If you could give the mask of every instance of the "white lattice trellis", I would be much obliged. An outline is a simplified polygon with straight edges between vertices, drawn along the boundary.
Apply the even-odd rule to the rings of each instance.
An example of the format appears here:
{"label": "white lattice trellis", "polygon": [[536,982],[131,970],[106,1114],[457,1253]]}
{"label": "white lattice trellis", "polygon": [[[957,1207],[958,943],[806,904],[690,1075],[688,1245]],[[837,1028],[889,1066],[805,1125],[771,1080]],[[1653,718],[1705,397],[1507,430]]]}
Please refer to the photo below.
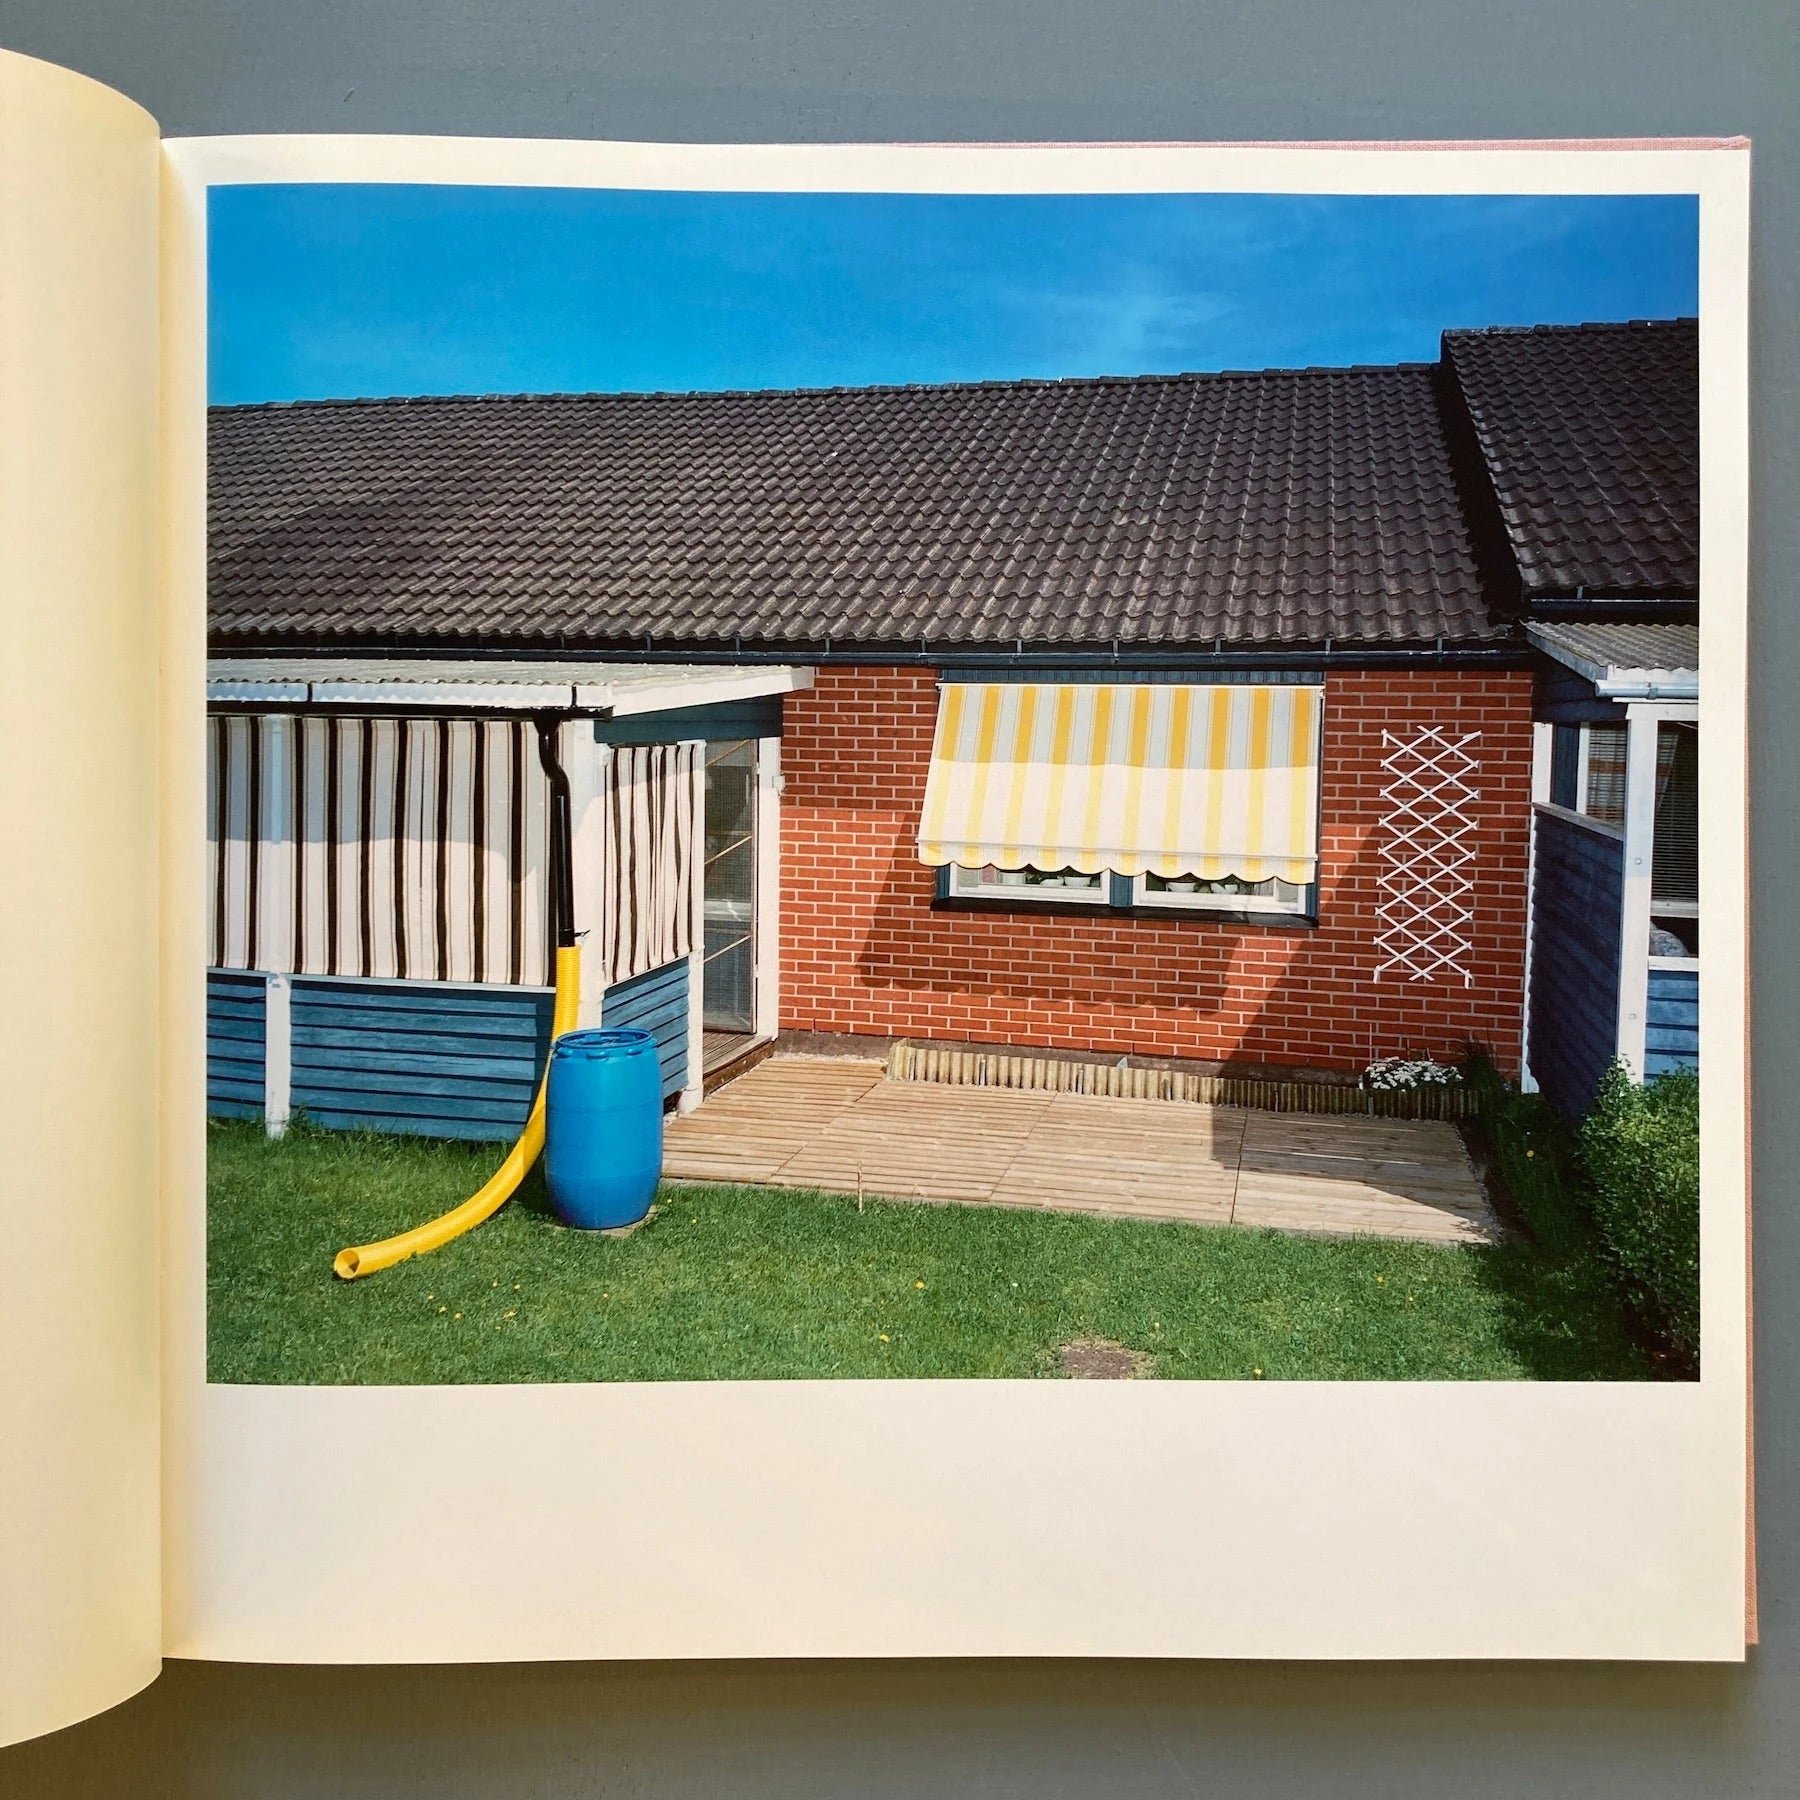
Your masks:
{"label": "white lattice trellis", "polygon": [[1479,765],[1470,750],[1480,733],[1453,734],[1439,727],[1420,727],[1403,734],[1383,731],[1383,813],[1378,838],[1377,979],[1396,974],[1413,981],[1460,976],[1466,986],[1474,981],[1468,962],[1472,939],[1477,788],[1471,783]]}

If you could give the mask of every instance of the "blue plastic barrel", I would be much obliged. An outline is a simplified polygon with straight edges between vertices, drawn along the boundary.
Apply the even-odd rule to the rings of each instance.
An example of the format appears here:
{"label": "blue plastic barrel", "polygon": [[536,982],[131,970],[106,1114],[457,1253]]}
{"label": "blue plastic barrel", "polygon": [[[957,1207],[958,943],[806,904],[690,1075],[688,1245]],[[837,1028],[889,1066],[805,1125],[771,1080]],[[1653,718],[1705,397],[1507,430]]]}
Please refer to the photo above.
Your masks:
{"label": "blue plastic barrel", "polygon": [[583,1229],[615,1229],[641,1221],[650,1207],[661,1173],[663,1120],[660,1065],[656,1040],[647,1032],[629,1029],[591,1029],[564,1034],[552,1046],[548,1072],[545,1177],[553,1207],[566,1225]]}

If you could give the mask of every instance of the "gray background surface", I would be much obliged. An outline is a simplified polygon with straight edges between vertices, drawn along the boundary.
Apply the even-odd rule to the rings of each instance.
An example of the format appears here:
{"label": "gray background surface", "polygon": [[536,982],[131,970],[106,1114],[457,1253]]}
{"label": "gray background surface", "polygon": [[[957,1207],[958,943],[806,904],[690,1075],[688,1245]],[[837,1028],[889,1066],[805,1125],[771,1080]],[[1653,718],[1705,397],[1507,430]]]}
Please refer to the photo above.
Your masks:
{"label": "gray background surface", "polygon": [[[1800,963],[1784,925],[1800,875],[1800,740],[1791,699],[1800,682],[1800,510],[1795,507],[1800,333],[1800,14],[1789,0],[1259,0],[860,0],[0,0],[0,43],[83,70],[135,96],[174,134],[346,130],[705,140],[1417,138],[1749,133],[1757,140],[1753,320],[1752,827],[1755,936],[1757,1431],[1764,1644],[1745,1669],[1593,1666],[862,1663],[315,1670],[174,1664],[146,1694],[98,1720],[0,1756],[0,1793],[27,1795],[838,1796],[1452,1796],[1756,1796],[1800,1794],[1800,1482],[1796,1478],[1800,1220]],[[1482,1495],[1468,1495],[1470,1534],[1483,1532]]]}

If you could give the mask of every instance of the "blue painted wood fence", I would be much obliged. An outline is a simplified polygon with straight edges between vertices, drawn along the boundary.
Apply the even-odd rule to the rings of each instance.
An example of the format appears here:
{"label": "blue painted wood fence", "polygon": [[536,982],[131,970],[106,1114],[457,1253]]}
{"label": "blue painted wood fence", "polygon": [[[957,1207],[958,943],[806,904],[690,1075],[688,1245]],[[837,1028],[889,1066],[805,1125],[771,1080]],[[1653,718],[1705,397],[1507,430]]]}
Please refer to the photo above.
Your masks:
{"label": "blue painted wood fence", "polygon": [[1648,976],[1648,1001],[1644,1071],[1647,1078],[1681,1067],[1697,1067],[1699,1039],[1698,970],[1652,967]]}
{"label": "blue painted wood fence", "polygon": [[518,1134],[531,1108],[548,1046],[553,996],[548,989],[452,986],[398,981],[296,979],[293,984],[291,1108],[315,1123],[338,1129],[361,1129],[487,1141],[508,1141]]}
{"label": "blue painted wood fence", "polygon": [[1576,1119],[1586,1110],[1601,1076],[1616,1055],[1624,853],[1622,838],[1554,812],[1538,809],[1534,837],[1533,906],[1529,1008],[1529,1062],[1540,1089],[1565,1116]]}
{"label": "blue painted wood fence", "polygon": [[640,975],[607,990],[602,1001],[602,1024],[610,1028],[634,1028],[650,1032],[657,1039],[664,1099],[678,1092],[686,1084],[689,1004],[689,962],[684,958]]}
{"label": "blue painted wood fence", "polygon": [[[501,1142],[515,1138],[530,1110],[548,1045],[554,995],[549,989],[445,984],[379,979],[299,978],[292,980],[290,1018],[291,1112],[326,1127]],[[261,1117],[265,1094],[267,1011],[264,975],[214,970],[207,975],[207,1101],[209,1114],[226,1117]],[[685,1085],[687,1065],[688,963],[684,959],[621,984],[603,997],[603,1024],[649,1030],[658,1041],[665,1099]]]}
{"label": "blue painted wood fence", "polygon": [[266,984],[263,975],[209,971],[206,995],[207,1031],[206,1097],[208,1113],[224,1117],[253,1118],[263,1115],[266,1026]]}

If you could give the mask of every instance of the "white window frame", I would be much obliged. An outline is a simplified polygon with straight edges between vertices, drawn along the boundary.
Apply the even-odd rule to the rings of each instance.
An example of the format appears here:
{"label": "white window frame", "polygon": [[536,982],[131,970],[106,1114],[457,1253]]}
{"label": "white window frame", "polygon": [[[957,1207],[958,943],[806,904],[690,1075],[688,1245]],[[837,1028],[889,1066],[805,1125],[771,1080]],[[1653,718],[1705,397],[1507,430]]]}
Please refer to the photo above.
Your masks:
{"label": "white window frame", "polygon": [[[1659,899],[1654,892],[1655,816],[1654,792],[1650,801],[1651,871],[1649,884],[1648,923],[1653,926],[1658,917],[1699,922],[1700,917],[1699,901]],[[1648,968],[1663,969],[1692,972],[1698,969],[1701,956],[1697,952],[1678,957],[1649,954]],[[1686,725],[1698,730],[1698,717],[1665,715],[1657,718],[1652,736],[1656,743],[1656,755],[1660,757],[1660,733],[1668,725]]]}
{"label": "white window frame", "polygon": [[[1651,913],[1679,918],[1699,918],[1699,900],[1687,901],[1659,898],[1654,889],[1654,856],[1655,852],[1654,831],[1655,801],[1654,795],[1651,802],[1652,841]],[[1662,729],[1671,726],[1688,728],[1698,732],[1699,722],[1696,717],[1662,717],[1657,724],[1657,754],[1660,762],[1660,738]]]}
{"label": "white window frame", "polygon": [[1102,870],[1093,886],[1078,888],[1026,883],[983,883],[978,880],[982,870],[950,864],[949,896],[958,899],[975,899],[1027,904],[1081,904],[1104,908],[1110,903],[1110,876]]}
{"label": "white window frame", "polygon": [[[1617,1014],[1616,1050],[1636,1079],[1643,1080],[1649,975],[1648,933],[1653,912],[1674,912],[1668,906],[1652,906],[1655,787],[1659,728],[1662,723],[1698,723],[1698,703],[1640,702],[1627,702],[1628,738],[1624,876],[1621,897],[1620,974]],[[1702,958],[1668,960],[1683,969],[1698,970]]]}
{"label": "white window frame", "polygon": [[1296,898],[1290,903],[1273,896],[1239,892],[1214,892],[1172,893],[1166,890],[1150,890],[1148,876],[1140,875],[1132,879],[1132,903],[1134,907],[1153,909],[1217,911],[1236,913],[1259,912],[1288,917],[1312,917],[1314,908],[1309,899],[1314,884],[1297,884]]}

